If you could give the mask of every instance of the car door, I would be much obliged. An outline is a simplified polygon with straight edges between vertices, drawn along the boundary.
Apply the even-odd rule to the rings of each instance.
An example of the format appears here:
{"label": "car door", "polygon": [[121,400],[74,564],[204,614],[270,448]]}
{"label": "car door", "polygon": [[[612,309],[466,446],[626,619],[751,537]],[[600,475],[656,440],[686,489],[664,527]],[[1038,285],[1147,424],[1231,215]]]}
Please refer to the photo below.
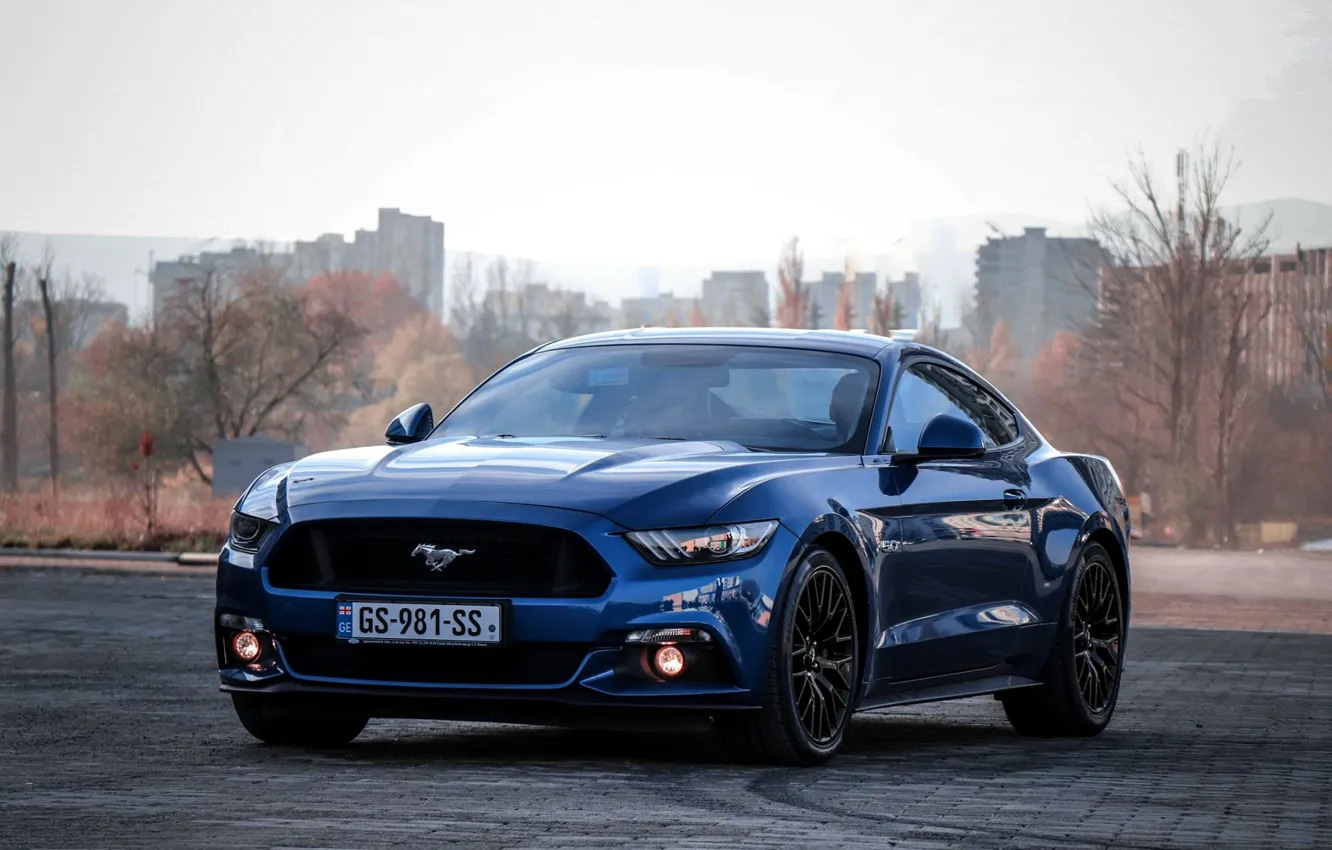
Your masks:
{"label": "car door", "polygon": [[[1030,511],[1025,507],[1028,478],[1020,424],[1007,405],[959,370],[929,358],[907,362],[894,388],[883,452],[877,467],[882,491],[892,495],[891,513],[897,517],[897,539],[884,560],[880,583],[884,630],[876,654],[876,675],[896,682],[992,668],[1002,663],[1015,643],[1017,628],[1027,617],[1019,604],[1033,558]],[[971,419],[981,428],[988,451],[978,458],[921,462],[910,460],[925,422],[940,413]]]}

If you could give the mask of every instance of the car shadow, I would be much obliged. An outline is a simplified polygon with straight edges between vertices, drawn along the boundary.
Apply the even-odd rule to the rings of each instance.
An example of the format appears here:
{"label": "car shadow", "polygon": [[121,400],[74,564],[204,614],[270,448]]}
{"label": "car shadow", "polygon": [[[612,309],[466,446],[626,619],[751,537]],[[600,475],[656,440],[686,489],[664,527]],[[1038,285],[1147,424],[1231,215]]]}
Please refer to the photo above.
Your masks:
{"label": "car shadow", "polygon": [[[728,758],[723,740],[710,726],[696,724],[601,730],[575,728],[495,725],[491,724],[377,721],[355,742],[345,747],[325,750],[281,748],[256,744],[253,753],[265,760],[295,758],[308,761],[311,756],[352,764],[440,763],[500,764],[623,763],[690,766],[701,765],[746,767]],[[934,749],[1012,743],[1017,750],[1022,742],[1001,719],[992,725],[911,719],[855,718],[840,753],[841,757],[880,758],[906,757]]]}

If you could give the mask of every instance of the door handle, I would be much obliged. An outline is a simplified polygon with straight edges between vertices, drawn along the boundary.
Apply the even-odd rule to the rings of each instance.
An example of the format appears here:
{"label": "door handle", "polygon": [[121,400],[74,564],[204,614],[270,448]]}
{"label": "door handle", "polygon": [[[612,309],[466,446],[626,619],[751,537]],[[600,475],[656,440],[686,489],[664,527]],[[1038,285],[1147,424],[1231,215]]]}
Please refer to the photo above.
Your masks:
{"label": "door handle", "polygon": [[1026,493],[1018,489],[1009,489],[1004,492],[1004,505],[1007,510],[1020,510],[1025,506],[1027,499]]}

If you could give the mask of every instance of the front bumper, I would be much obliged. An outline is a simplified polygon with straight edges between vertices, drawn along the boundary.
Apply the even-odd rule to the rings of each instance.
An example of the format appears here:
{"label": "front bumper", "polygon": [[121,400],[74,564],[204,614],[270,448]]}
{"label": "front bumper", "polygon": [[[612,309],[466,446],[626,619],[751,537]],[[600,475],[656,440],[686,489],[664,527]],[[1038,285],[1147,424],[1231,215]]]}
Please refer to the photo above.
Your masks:
{"label": "front bumper", "polygon": [[[224,549],[219,563],[215,625],[222,690],[279,695],[293,700],[307,694],[364,704],[372,716],[458,716],[472,706],[484,717],[495,717],[496,709],[534,703],[575,707],[752,708],[760,704],[770,649],[770,617],[797,543],[795,536],[781,527],[758,556],[726,563],[685,567],[659,567],[648,563],[622,536],[624,529],[601,517],[578,512],[492,503],[451,503],[432,500],[330,502],[293,508],[255,556]],[[276,539],[295,523],[352,518],[450,518],[524,523],[562,528],[580,535],[605,560],[615,575],[600,598],[477,598],[471,601],[499,601],[507,607],[506,644],[514,652],[561,646],[582,654],[569,675],[537,684],[488,680],[480,682],[443,670],[407,681],[375,673],[306,669],[290,650],[302,641],[334,637],[338,601],[377,595],[278,588],[271,585],[265,560]],[[716,673],[705,680],[665,681],[630,667],[625,637],[630,631],[665,627],[695,628],[707,632]],[[269,643],[260,664],[244,665],[231,658],[227,646],[230,631],[218,623],[225,614],[262,619]]]}

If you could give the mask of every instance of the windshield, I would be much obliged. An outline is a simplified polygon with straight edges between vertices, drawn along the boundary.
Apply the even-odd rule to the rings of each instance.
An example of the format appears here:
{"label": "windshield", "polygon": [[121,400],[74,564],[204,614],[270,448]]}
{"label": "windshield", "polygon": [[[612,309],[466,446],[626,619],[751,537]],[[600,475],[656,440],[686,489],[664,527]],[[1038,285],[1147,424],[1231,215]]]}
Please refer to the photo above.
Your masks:
{"label": "windshield", "polygon": [[550,350],[533,355],[500,372],[459,405],[439,426],[433,436],[464,436],[642,438],[733,441],[756,450],[861,453],[878,381],[878,363],[866,358],[817,351],[716,345],[618,345]]}

